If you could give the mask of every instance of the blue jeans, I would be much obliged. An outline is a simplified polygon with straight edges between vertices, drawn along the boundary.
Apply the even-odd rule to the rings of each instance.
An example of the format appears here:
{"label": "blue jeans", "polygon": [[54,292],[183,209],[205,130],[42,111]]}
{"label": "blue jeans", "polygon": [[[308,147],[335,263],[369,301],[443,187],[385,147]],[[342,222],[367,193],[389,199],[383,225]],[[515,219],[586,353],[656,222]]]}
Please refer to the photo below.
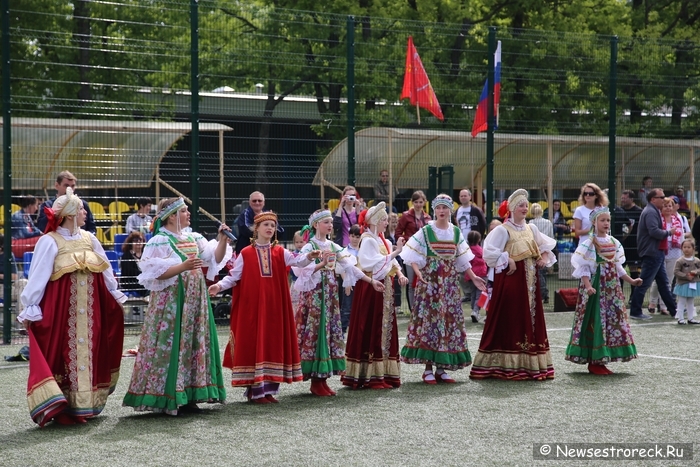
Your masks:
{"label": "blue jeans", "polygon": [[655,256],[643,256],[641,259],[641,272],[640,277],[643,281],[642,285],[634,288],[631,300],[631,307],[630,314],[634,316],[638,316],[642,315],[642,307],[645,294],[655,280],[661,297],[671,316],[675,315],[676,309],[676,305],[675,300],[670,290],[669,281],[664,264],[665,264],[665,255],[663,251],[659,250]]}
{"label": "blue jeans", "polygon": [[343,332],[347,332],[346,331],[349,325],[353,298],[354,294],[354,289],[350,295],[345,295],[344,287],[340,286],[339,289],[340,293],[342,296],[342,300],[340,313],[341,317],[341,324]]}

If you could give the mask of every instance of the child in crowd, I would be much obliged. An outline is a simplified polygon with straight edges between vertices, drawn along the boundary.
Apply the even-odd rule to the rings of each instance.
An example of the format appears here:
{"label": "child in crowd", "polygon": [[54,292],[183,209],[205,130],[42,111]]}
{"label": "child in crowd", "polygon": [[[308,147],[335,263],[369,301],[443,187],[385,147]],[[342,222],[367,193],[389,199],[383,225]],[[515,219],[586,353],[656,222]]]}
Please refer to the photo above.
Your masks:
{"label": "child in crowd", "polygon": [[607,375],[612,373],[605,365],[610,362],[630,360],[636,358],[637,352],[629,326],[620,279],[634,286],[639,286],[642,282],[641,278],[633,279],[627,274],[623,266],[625,262],[624,249],[618,240],[609,235],[611,220],[608,208],[599,206],[593,209],[589,216],[592,228],[589,235],[581,242],[572,256],[571,263],[574,268],[573,277],[581,279],[570,342],[566,350],[565,359],[580,364],[588,364],[589,372],[596,375]]}
{"label": "child in crowd", "polygon": [[[686,239],[681,244],[682,256],[675,262],[674,275],[677,281],[673,292],[677,297],[678,308],[675,316],[679,325],[690,324],[700,324],[695,318],[694,298],[700,295],[700,287],[698,287],[700,268],[700,259],[694,256],[695,247],[695,243],[693,239]],[[684,317],[684,310],[687,314],[687,323]]]}
{"label": "child in crowd", "polygon": [[278,223],[276,214],[270,211],[257,214],[254,218],[252,243],[241,250],[230,274],[208,289],[211,296],[231,287],[237,287],[233,296],[231,312],[230,338],[224,354],[223,366],[232,370],[232,387],[247,387],[244,395],[252,403],[261,404],[278,403],[274,395],[279,394],[279,383],[290,383],[302,380],[301,365],[288,283],[287,266],[305,266],[321,255],[319,250],[297,256],[277,244],[276,235]]}
{"label": "child in crowd", "polygon": [[[483,258],[483,250],[480,245],[481,239],[481,234],[477,231],[473,230],[468,232],[467,237],[467,242],[474,257],[471,261],[471,269],[476,276],[482,278],[485,284],[487,282],[488,268]],[[471,304],[472,308],[471,318],[473,323],[479,323],[479,313],[480,309],[479,302],[481,291],[471,279],[469,275],[465,273],[464,278],[470,289]]]}
{"label": "child in crowd", "polygon": [[[293,270],[289,267],[289,284],[292,304],[294,312],[296,313],[296,310],[299,303],[299,296],[300,294],[298,290],[294,288],[294,284],[297,280],[297,276],[295,275]],[[304,239],[301,231],[296,231],[293,238],[293,248],[292,253],[296,255],[300,254],[302,249],[306,243]]]}
{"label": "child in crowd", "polygon": [[[344,287],[344,296],[342,297],[341,310],[340,312],[341,316],[342,331],[345,336],[349,324],[352,305],[353,293],[353,286],[348,285]],[[356,258],[358,255],[361,235],[361,230],[358,224],[354,224],[349,231],[349,243],[345,250]],[[341,276],[345,282],[345,275],[344,271]]]}
{"label": "child in crowd", "polygon": [[[294,286],[300,291],[300,301],[296,313],[296,327],[302,372],[304,380],[311,379],[311,392],[317,396],[332,396],[336,393],[328,386],[326,381],[330,376],[345,373],[345,350],[338,298],[339,285],[336,280],[336,269],[342,272],[344,280],[343,286],[351,290],[356,281],[374,282],[374,288],[378,291],[383,290],[383,285],[379,281],[374,281],[355,266],[357,262],[356,257],[329,239],[333,232],[333,216],[329,210],[318,210],[312,214],[307,225],[302,230],[308,233],[308,242],[302,250],[301,254],[313,252],[321,253],[321,259],[306,266],[292,268],[298,278]],[[354,232],[357,236],[359,229],[350,228],[350,243]]]}

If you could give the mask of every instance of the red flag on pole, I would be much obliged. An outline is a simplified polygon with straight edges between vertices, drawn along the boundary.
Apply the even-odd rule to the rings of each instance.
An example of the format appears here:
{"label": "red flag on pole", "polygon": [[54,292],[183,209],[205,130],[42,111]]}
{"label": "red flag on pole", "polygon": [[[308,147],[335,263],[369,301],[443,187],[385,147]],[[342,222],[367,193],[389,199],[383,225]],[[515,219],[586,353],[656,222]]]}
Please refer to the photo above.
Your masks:
{"label": "red flag on pole", "polygon": [[445,120],[440,107],[440,106],[427,74],[416,49],[413,43],[412,36],[409,35],[403,88],[400,99],[410,98],[410,104],[426,109],[441,121]]}

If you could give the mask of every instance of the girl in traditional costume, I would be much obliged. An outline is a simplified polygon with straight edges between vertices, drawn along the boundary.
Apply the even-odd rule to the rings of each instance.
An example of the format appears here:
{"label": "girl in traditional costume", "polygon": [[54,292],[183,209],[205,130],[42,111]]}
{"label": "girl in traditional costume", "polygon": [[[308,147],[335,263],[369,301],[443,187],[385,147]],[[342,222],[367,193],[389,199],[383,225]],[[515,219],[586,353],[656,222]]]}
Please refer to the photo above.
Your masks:
{"label": "girl in traditional costume", "polygon": [[152,226],[155,233],[145,246],[139,265],[142,272],[138,277],[139,283],[151,291],[131,381],[123,403],[140,411],[164,412],[169,415],[177,415],[181,412],[200,412],[197,402],[223,403],[226,397],[216,328],[202,267],[208,267],[207,278],[212,279],[233,254],[225,235],[220,232],[228,226],[220,226],[218,241],[210,243],[198,233],[183,231],[190,223],[190,214],[182,198],[169,198],[160,202],[159,209]]}
{"label": "girl in traditional costume", "polygon": [[624,249],[618,240],[609,235],[611,220],[608,207],[597,207],[590,213],[591,230],[589,236],[579,244],[571,260],[574,269],[573,277],[581,279],[570,342],[566,350],[566,359],[575,363],[587,364],[590,374],[605,375],[613,373],[605,366],[608,362],[632,360],[637,354],[627,317],[620,279],[634,286],[642,285],[641,278],[633,279],[627,274],[623,266],[625,260]]}
{"label": "girl in traditional costume", "polygon": [[[388,217],[384,202],[381,202],[361,214],[362,223],[365,230],[362,235],[358,257],[358,265],[373,282],[359,282],[355,288],[349,327],[346,352],[346,372],[342,379],[342,384],[356,389],[365,386],[375,389],[396,388],[400,386],[400,373],[398,335],[395,309],[393,305],[393,276],[398,275],[400,285],[405,285],[409,282],[401,272],[396,257],[401,251],[404,243],[402,238],[397,241],[396,248],[392,251],[391,245],[384,239],[383,234],[388,224]],[[385,285],[382,293],[375,288],[375,281],[381,282]]]}
{"label": "girl in traditional costume", "polygon": [[527,191],[518,188],[500,207],[499,216],[506,218],[503,224],[493,229],[486,237],[483,249],[484,260],[488,266],[494,268],[494,284],[479,348],[473,362],[469,378],[476,379],[493,378],[517,380],[536,380],[553,379],[554,372],[546,329],[538,280],[537,268],[548,267],[555,263],[556,259],[552,251],[556,244],[555,240],[540,233],[536,226],[525,221],[528,210]]}
{"label": "girl in traditional costume", "polygon": [[242,249],[229,275],[209,288],[209,294],[214,295],[233,286],[230,337],[224,354],[224,367],[232,369],[231,386],[246,388],[244,395],[251,402],[259,404],[278,403],[275,395],[279,393],[280,383],[290,383],[303,380],[296,330],[287,277],[287,266],[303,267],[320,256],[321,251],[317,250],[304,254],[296,255],[277,244],[277,240],[272,241],[277,231],[277,215],[272,212],[263,212],[254,217],[253,243]]}
{"label": "girl in traditional costume", "polygon": [[27,394],[31,417],[40,427],[51,420],[64,425],[82,423],[100,413],[117,383],[122,352],[124,329],[123,311],[119,303],[126,301],[126,296],[117,289],[118,285],[102,246],[93,234],[79,229],[85,224],[86,212],[81,201],[69,187],[45,212],[48,219],[45,235],[37,242],[30,268],[28,282],[20,298],[25,307],[18,317],[28,330],[31,353]]}
{"label": "girl in traditional costume", "polygon": [[[410,364],[426,364],[422,379],[426,384],[455,383],[445,370],[457,370],[467,367],[471,362],[471,356],[467,347],[464,319],[460,296],[459,275],[466,273],[479,290],[485,290],[485,282],[472,272],[470,262],[474,257],[459,228],[450,222],[454,204],[448,195],[440,194],[432,202],[434,220],[416,232],[409,240],[400,255],[405,264],[413,269],[417,282],[415,288],[415,300],[405,344],[401,352],[401,361]],[[433,374],[433,364],[438,370]]]}
{"label": "girl in traditional costume", "polygon": [[345,373],[345,349],[338,297],[338,286],[336,272],[341,273],[344,278],[343,287],[353,287],[359,279],[371,283],[376,291],[384,291],[381,282],[371,279],[355,266],[357,262],[355,256],[328,239],[333,232],[333,216],[329,210],[320,210],[313,213],[309,220],[309,224],[302,229],[308,242],[301,250],[302,255],[315,250],[322,251],[322,258],[303,268],[292,268],[297,278],[295,288],[300,291],[300,301],[296,311],[296,329],[298,337],[302,371],[305,380],[311,379],[311,392],[318,396],[332,396],[336,393],[328,386],[326,381],[329,376]]}

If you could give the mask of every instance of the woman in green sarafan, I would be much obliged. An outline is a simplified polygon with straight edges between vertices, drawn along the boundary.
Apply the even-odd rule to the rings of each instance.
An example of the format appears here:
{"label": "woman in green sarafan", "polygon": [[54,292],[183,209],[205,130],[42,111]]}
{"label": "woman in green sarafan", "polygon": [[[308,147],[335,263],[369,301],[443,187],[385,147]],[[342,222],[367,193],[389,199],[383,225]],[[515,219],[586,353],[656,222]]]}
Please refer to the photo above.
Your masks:
{"label": "woman in green sarafan", "polygon": [[610,362],[627,361],[636,358],[637,354],[627,318],[625,307],[625,300],[620,283],[620,279],[635,286],[641,285],[641,279],[631,279],[623,267],[625,260],[624,250],[620,242],[608,234],[611,222],[610,214],[607,207],[597,207],[590,214],[592,227],[590,236],[580,244],[572,257],[571,262],[574,269],[573,276],[581,280],[570,342],[566,351],[566,359],[575,363],[588,364],[589,373],[600,375],[613,374],[605,365]]}
{"label": "woman in green sarafan", "polygon": [[154,235],[145,246],[139,266],[143,273],[138,277],[139,283],[151,291],[130,385],[123,403],[140,411],[163,412],[172,416],[184,411],[199,412],[198,402],[223,402],[226,398],[218,339],[202,267],[208,267],[208,275],[211,280],[233,254],[220,230],[229,228],[224,225],[220,227],[218,241],[207,242],[199,233],[183,231],[190,224],[190,214],[182,198],[171,198],[161,201],[158,214],[154,220]]}

